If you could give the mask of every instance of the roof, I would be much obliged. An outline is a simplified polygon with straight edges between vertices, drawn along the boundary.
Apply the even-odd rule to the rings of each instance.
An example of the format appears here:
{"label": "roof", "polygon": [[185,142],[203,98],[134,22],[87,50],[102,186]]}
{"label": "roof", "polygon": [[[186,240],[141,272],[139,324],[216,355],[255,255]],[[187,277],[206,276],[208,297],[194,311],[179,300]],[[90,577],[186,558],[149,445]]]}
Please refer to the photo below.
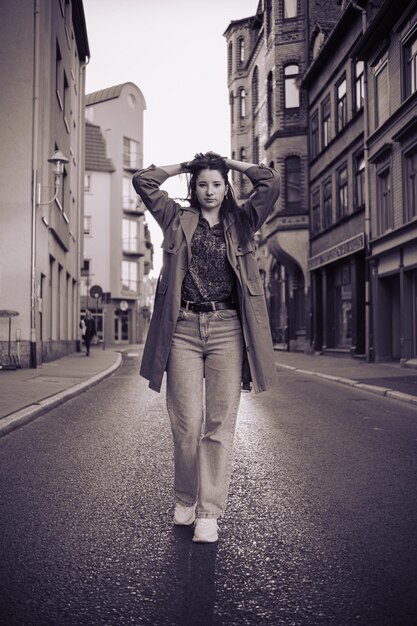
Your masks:
{"label": "roof", "polygon": [[113,172],[115,169],[114,165],[111,159],[107,158],[106,151],[106,144],[100,127],[91,123],[86,120],[85,145],[85,169],[87,170],[107,172]]}
{"label": "roof", "polygon": [[131,82],[126,82],[114,86],[90,93],[85,95],[85,106],[88,106],[120,97],[123,88],[129,85],[139,92],[143,99],[144,106],[146,107],[145,101],[142,93],[138,86]]}

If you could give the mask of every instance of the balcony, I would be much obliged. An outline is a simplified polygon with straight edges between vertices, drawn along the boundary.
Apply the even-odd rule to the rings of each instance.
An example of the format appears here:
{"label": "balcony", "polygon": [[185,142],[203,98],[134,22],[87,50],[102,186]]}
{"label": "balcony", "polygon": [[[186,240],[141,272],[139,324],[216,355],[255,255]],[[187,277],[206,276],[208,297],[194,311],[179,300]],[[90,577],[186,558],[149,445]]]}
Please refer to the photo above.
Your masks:
{"label": "balcony", "polygon": [[139,197],[123,196],[123,203],[122,208],[125,213],[137,216],[143,216],[145,211],[145,206],[142,201]]}
{"label": "balcony", "polygon": [[137,257],[141,257],[145,256],[146,248],[146,240],[140,239],[133,237],[127,238],[122,238],[122,251],[124,255],[132,256]]}

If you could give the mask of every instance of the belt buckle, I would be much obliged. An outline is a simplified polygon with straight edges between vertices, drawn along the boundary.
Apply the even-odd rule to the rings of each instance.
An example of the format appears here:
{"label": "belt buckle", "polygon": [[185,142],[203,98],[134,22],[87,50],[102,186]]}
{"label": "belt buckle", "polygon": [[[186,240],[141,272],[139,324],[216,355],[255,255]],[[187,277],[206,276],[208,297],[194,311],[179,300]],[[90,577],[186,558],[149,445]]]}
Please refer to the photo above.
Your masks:
{"label": "belt buckle", "polygon": [[212,310],[213,312],[217,310],[216,306],[216,302],[215,301],[211,301],[210,304],[211,304]]}

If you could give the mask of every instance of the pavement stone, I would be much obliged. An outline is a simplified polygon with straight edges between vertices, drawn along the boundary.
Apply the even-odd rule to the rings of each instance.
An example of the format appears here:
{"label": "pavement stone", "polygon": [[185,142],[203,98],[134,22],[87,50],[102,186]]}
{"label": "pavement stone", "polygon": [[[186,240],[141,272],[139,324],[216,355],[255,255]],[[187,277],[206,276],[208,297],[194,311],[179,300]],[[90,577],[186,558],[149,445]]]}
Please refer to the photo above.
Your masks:
{"label": "pavement stone", "polygon": [[[0,370],[0,437],[25,424],[69,399],[96,384],[116,371],[122,362],[122,351],[136,356],[141,354],[144,345],[129,345],[125,346],[110,346],[103,350],[101,346],[94,346],[88,358],[84,352],[71,354],[65,357],[43,364],[35,369]],[[304,375],[314,376],[357,388],[367,392],[391,398],[417,406],[417,361],[411,361],[404,367],[396,362],[374,364],[348,356],[307,354],[300,352],[288,352],[277,348],[274,352],[277,369],[289,369]]]}

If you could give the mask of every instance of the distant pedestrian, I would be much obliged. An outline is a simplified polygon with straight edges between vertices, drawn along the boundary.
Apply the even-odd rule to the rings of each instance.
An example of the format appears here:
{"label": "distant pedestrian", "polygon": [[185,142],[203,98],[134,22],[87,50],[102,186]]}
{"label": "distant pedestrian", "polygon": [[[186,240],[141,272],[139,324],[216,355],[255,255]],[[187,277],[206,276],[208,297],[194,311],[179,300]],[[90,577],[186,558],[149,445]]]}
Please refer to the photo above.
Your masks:
{"label": "distant pedestrian", "polygon": [[82,335],[83,339],[86,349],[86,356],[89,356],[90,352],[90,347],[93,337],[97,334],[96,330],[96,326],[94,318],[92,316],[91,311],[87,309],[85,312],[85,317],[80,323],[80,327],[82,331]]}
{"label": "distant pedestrian", "polygon": [[[135,173],[132,185],[163,230],[163,268],[157,284],[154,310],[142,358],[141,374],[150,381],[150,388],[160,392],[163,375],[167,370],[167,405],[174,440],[175,486],[176,503],[173,522],[178,525],[192,525],[196,519],[193,540],[197,542],[212,542],[218,539],[217,519],[224,513],[231,474],[233,442],[242,383],[249,391],[251,379],[257,392],[268,390],[275,382],[273,351],[263,287],[256,259],[254,235],[272,211],[279,192],[279,176],[272,168],[229,159],[209,151],[185,163],[159,167],[153,166]],[[189,206],[182,206],[159,188],[166,179],[183,173],[189,173]],[[229,168],[247,175],[254,187],[253,193],[240,208],[236,202],[228,177]]]}

